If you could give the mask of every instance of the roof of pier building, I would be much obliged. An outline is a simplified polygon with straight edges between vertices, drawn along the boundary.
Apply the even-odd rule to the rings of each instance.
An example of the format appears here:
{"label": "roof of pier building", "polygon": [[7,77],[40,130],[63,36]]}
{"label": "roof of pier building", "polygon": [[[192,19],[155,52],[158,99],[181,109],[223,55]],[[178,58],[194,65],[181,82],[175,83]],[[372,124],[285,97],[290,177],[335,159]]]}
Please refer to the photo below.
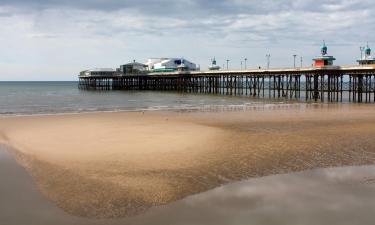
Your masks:
{"label": "roof of pier building", "polygon": [[147,69],[148,66],[144,64],[137,62],[134,60],[133,62],[122,65],[120,65],[119,71],[125,74],[134,74],[145,73]]}
{"label": "roof of pier building", "polygon": [[197,66],[195,63],[191,62],[190,61],[183,58],[163,58],[157,59],[153,58],[155,59],[149,59],[147,63],[149,68],[149,70],[156,72],[168,72],[175,71],[182,67],[186,69],[186,70],[190,70],[192,71],[197,70]]}
{"label": "roof of pier building", "polygon": [[114,69],[110,68],[95,68],[86,70],[80,72],[80,76],[113,76],[116,71]]}

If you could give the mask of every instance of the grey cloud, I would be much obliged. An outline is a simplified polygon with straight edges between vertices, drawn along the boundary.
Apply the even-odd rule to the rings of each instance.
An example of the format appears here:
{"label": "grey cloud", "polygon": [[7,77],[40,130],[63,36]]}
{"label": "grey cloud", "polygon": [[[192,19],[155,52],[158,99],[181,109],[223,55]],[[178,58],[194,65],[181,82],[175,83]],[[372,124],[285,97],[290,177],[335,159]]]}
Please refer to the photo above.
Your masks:
{"label": "grey cloud", "polygon": [[[174,36],[184,34],[203,34],[213,37],[228,38],[232,41],[263,42],[277,42],[284,39],[290,40],[297,39],[301,41],[310,42],[314,39],[326,39],[336,37],[339,29],[342,35],[361,30],[355,26],[359,24],[366,27],[372,27],[372,17],[364,19],[366,12],[374,8],[374,4],[368,0],[286,0],[282,1],[270,0],[257,1],[251,0],[219,0],[215,1],[205,0],[189,0],[173,1],[161,0],[157,1],[147,0],[130,0],[126,1],[110,0],[53,1],[41,0],[36,1],[14,0],[2,0],[0,5],[7,5],[14,8],[23,7],[36,11],[40,14],[35,20],[35,27],[38,33],[46,33],[46,29],[53,31],[55,24],[59,23],[59,28],[70,27],[74,25],[82,30],[100,36],[143,35],[156,36],[170,35]],[[55,10],[47,17],[42,17],[49,10]],[[55,17],[64,17],[48,24]],[[347,38],[342,36],[337,39]],[[60,15],[61,10],[65,13]]]}
{"label": "grey cloud", "polygon": [[8,12],[0,12],[0,17],[9,17],[13,15],[12,13]]}
{"label": "grey cloud", "polygon": [[[25,11],[37,12],[43,14],[44,11],[53,10],[67,11],[72,10],[78,10],[78,15],[71,15],[80,23],[83,30],[87,30],[98,36],[127,35],[175,35],[179,33],[202,33],[215,37],[219,36],[225,38],[236,32],[239,37],[233,37],[237,40],[276,42],[280,39],[290,39],[297,38],[303,40],[310,41],[312,36],[320,39],[327,35],[337,32],[338,28],[349,30],[352,17],[359,16],[351,12],[360,14],[364,11],[375,8],[374,3],[369,0],[287,0],[280,1],[276,0],[189,0],[172,1],[168,0],[77,0],[0,0],[0,6],[7,6],[20,12]],[[120,23],[112,22],[129,15],[140,21],[136,27],[133,21],[128,19],[128,23]],[[41,30],[37,32],[45,33],[43,18],[35,21],[36,28]],[[336,18],[346,14],[346,12],[351,13],[351,18]],[[101,14],[98,17],[85,15]]]}
{"label": "grey cloud", "polygon": [[287,11],[307,11],[326,12],[342,10],[349,10],[362,9],[375,4],[368,0],[361,1],[357,0],[286,0],[282,1],[268,0],[218,0],[214,1],[210,0],[179,0],[181,1],[162,0],[74,0],[1,0],[0,5],[27,8],[33,10],[42,10],[52,8],[71,8],[83,10],[113,11],[126,9],[153,15],[170,16],[180,16],[193,18],[198,15],[201,16],[224,15],[249,14],[266,14],[274,12]]}
{"label": "grey cloud", "polygon": [[[375,34],[371,31],[375,29],[375,19],[372,14],[375,10],[375,1],[371,0],[238,0],[177,0],[173,1],[161,0],[78,0],[74,1],[62,0],[0,0],[0,25],[4,28],[0,32],[0,37],[10,42],[14,40],[14,46],[24,43],[23,48],[19,47],[19,53],[28,48],[33,48],[38,56],[41,48],[46,48],[46,52],[54,49],[69,50],[58,46],[70,42],[74,45],[81,42],[88,45],[87,49],[94,51],[104,45],[113,47],[113,53],[125,46],[129,52],[119,51],[119,55],[130,55],[139,54],[139,58],[161,54],[178,54],[200,56],[207,60],[211,53],[218,57],[237,57],[236,54],[254,54],[262,59],[265,54],[273,49],[279,54],[290,54],[290,50],[316,54],[310,49],[317,49],[317,54],[322,40],[326,40],[330,47],[338,49],[342,46],[356,46],[367,42],[375,43]],[[339,58],[351,58],[356,54],[357,46],[354,51]],[[44,44],[34,49],[36,43]],[[71,56],[75,54],[76,49],[72,50]],[[86,56],[83,49],[81,54]],[[255,60],[254,64],[261,64]]]}
{"label": "grey cloud", "polygon": [[[83,0],[79,1],[63,0],[36,0],[32,1],[24,0],[1,0],[0,5],[24,8],[32,10],[43,10],[53,8],[53,9],[60,8],[70,8],[84,10],[111,11],[121,10],[126,9],[131,9],[139,11],[139,12],[157,14],[161,13],[182,12],[186,9],[186,4],[183,4],[179,1],[174,1],[160,0],[156,1],[150,0],[143,0],[139,1],[135,0],[129,0],[125,1],[119,0]],[[190,2],[195,4],[197,2],[191,1],[185,1],[188,3]]]}

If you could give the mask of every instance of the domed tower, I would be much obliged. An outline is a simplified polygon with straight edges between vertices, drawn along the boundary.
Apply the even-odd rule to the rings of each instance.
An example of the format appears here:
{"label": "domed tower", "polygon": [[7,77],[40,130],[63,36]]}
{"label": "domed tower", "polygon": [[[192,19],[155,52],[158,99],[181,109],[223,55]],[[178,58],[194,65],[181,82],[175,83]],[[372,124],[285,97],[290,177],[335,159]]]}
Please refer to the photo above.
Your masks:
{"label": "domed tower", "polygon": [[375,60],[371,55],[371,49],[368,44],[367,44],[366,48],[361,47],[361,56],[362,54],[363,49],[365,53],[365,55],[360,59],[356,61],[359,62],[360,65],[371,65],[375,64]]}
{"label": "domed tower", "polygon": [[365,50],[365,58],[371,58],[371,49],[367,43],[367,46]]}
{"label": "domed tower", "polygon": [[323,42],[323,46],[321,48],[321,54],[322,56],[327,55],[328,49],[325,43],[326,42]]}
{"label": "domed tower", "polygon": [[313,59],[315,68],[316,67],[320,67],[331,66],[333,65],[333,61],[336,60],[333,56],[329,56],[328,53],[328,47],[326,45],[325,41],[323,41],[323,44],[321,48],[321,56],[319,56]]}
{"label": "domed tower", "polygon": [[215,56],[211,61],[211,66],[209,66],[209,70],[220,70],[220,66],[217,65],[217,60],[216,62]]}

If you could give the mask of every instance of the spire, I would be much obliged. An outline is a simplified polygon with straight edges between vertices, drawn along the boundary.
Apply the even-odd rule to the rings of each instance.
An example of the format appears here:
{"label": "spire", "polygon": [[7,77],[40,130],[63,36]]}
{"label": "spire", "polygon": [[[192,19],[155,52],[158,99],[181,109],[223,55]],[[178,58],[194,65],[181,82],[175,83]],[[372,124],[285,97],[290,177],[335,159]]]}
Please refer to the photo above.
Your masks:
{"label": "spire", "polygon": [[327,54],[328,49],[326,45],[325,40],[323,40],[323,45],[321,49],[321,52],[322,56],[328,55]]}

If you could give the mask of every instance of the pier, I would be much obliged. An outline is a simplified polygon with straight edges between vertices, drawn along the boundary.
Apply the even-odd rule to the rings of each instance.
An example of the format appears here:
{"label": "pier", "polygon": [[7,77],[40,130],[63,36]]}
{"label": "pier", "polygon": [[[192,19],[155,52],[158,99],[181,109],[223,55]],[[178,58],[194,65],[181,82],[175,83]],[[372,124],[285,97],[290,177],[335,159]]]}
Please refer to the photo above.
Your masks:
{"label": "pier", "polygon": [[143,90],[166,91],[174,91],[190,93],[198,93],[232,95],[239,95],[272,98],[303,99],[318,101],[342,101],[345,94],[350,102],[375,102],[375,65],[362,66],[348,66],[344,67],[334,66],[329,66],[321,68],[312,67],[304,68],[280,69],[233,70],[205,71],[189,71],[150,73],[144,74],[131,74],[113,73],[113,75],[92,75],[88,76],[82,75],[79,76],[79,88],[86,90]]}

